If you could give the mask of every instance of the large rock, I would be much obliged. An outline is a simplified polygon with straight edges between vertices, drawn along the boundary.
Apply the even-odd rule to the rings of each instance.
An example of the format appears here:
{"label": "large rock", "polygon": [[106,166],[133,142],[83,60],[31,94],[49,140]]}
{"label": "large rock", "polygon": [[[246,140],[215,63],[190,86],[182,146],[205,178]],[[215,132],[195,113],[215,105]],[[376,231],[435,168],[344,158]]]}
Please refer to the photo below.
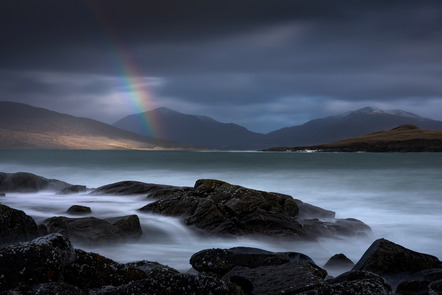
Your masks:
{"label": "large rock", "polygon": [[152,198],[158,198],[159,200],[140,209],[141,211],[157,213],[170,216],[182,216],[187,225],[191,225],[210,233],[219,234],[242,235],[270,235],[274,237],[303,237],[307,236],[296,219],[298,208],[293,199],[280,197],[275,194],[250,189],[220,181],[219,180],[197,180],[193,190],[178,190],[160,191],[151,195]]}
{"label": "large rock", "polygon": [[95,253],[87,252],[77,249],[75,251],[76,255],[75,259],[64,268],[63,274],[65,282],[79,287],[83,289],[97,288],[109,285],[113,286],[117,286],[129,283],[129,282],[143,279],[147,277],[147,275],[144,271],[129,265],[121,264]]}
{"label": "large rock", "polygon": [[145,279],[134,281],[122,286],[114,287],[110,287],[108,286],[101,289],[90,290],[89,295],[112,295],[131,294],[154,295],[204,295],[208,294],[217,295],[242,295],[244,294],[240,288],[234,284],[222,281],[213,277],[197,275],[183,274],[174,274],[166,273],[160,277],[149,277]]}
{"label": "large rock", "polygon": [[243,267],[239,266],[234,268],[221,279],[240,285],[246,293],[255,295],[287,294],[308,290],[323,285],[327,272],[314,264],[310,262],[290,262],[280,265],[274,265],[262,266],[254,268]]}
{"label": "large rock", "polygon": [[180,273],[176,270],[168,266],[163,265],[157,262],[155,262],[143,260],[144,261],[139,261],[127,263],[128,264],[125,265],[134,267],[143,271],[150,277],[162,276],[166,273],[172,275],[178,274]]}
{"label": "large rock", "polygon": [[75,286],[62,282],[53,282],[49,283],[45,283],[34,285],[22,285],[12,290],[5,291],[0,293],[0,295],[86,295],[86,292]]}
{"label": "large rock", "polygon": [[8,173],[0,172],[0,191],[5,192],[19,192],[24,193],[37,192],[43,190],[60,191],[67,187],[72,185],[59,180],[52,179],[48,179],[31,173],[22,172],[14,173]]}
{"label": "large rock", "polygon": [[365,236],[371,231],[370,227],[361,221],[353,218],[341,219],[325,220],[316,219],[306,219],[298,220],[303,227],[305,231],[315,236],[327,237],[348,236]]}
{"label": "large rock", "polygon": [[57,232],[65,235],[76,242],[85,243],[97,243],[107,241],[122,241],[128,239],[132,239],[139,238],[142,233],[140,222],[137,215],[126,216],[104,219],[100,219],[93,217],[74,218],[62,217],[53,217],[45,220],[44,223],[46,225],[48,232],[52,233]]}
{"label": "large rock", "polygon": [[342,253],[341,253],[333,255],[325,264],[324,267],[327,270],[344,270],[346,271],[351,269],[354,267],[354,263]]}
{"label": "large rock", "polygon": [[5,205],[0,204],[0,246],[10,244],[16,242],[25,241],[30,240],[38,236],[38,231],[37,226],[33,218],[27,215],[22,211],[11,208]]}
{"label": "large rock", "polygon": [[276,253],[255,248],[243,247],[237,247],[229,249],[209,249],[200,251],[191,256],[190,263],[194,269],[201,272],[221,277],[222,276],[237,266],[252,268],[263,266],[284,264],[293,261],[308,261],[313,262],[308,256],[298,253],[293,252],[281,253],[283,252]]}
{"label": "large rock", "polygon": [[429,293],[429,286],[434,282],[442,280],[442,265],[441,268],[432,269],[428,269],[417,272],[411,274],[406,278],[401,281],[397,287],[396,294],[412,295],[418,295],[425,294]]}
{"label": "large rock", "polygon": [[353,268],[353,270],[362,270],[372,272],[381,275],[395,274],[403,272],[414,272],[426,269],[436,268],[441,263],[437,257],[413,251],[396,244],[385,239],[378,239],[372,244]]}
{"label": "large rock", "polygon": [[[369,227],[360,221],[353,219],[330,219],[334,214],[333,212],[300,202],[287,195],[272,193],[250,189],[217,180],[203,179],[196,182],[194,188],[177,188],[160,190],[153,193],[148,197],[158,200],[143,207],[139,211],[156,213],[169,216],[180,216],[186,224],[202,230],[207,233],[237,236],[269,236],[273,238],[291,238],[312,240],[319,236],[357,235],[366,231],[371,231]],[[301,219],[306,216],[317,216],[326,217],[328,220],[312,219]],[[301,218],[298,204],[302,205],[303,211]]]}
{"label": "large rock", "polygon": [[167,189],[171,189],[178,188],[173,186],[148,183],[146,183],[135,181],[122,181],[102,186],[92,191],[91,194],[102,195],[128,195],[151,194],[156,192]]}
{"label": "large rock", "polygon": [[87,187],[83,185],[73,185],[66,187],[61,190],[58,194],[64,195],[73,194],[83,193],[87,191]]}
{"label": "large rock", "polygon": [[402,280],[409,278],[412,273],[427,269],[437,268],[440,266],[440,262],[437,257],[430,255],[416,252],[408,249],[384,239],[378,239],[370,246],[361,258],[351,270],[362,270],[372,272],[380,275],[386,279],[394,290],[397,286]]}
{"label": "large rock", "polygon": [[294,199],[294,200],[298,206],[299,209],[298,218],[305,219],[330,219],[335,218],[335,212],[318,207],[304,202],[298,199]]}
{"label": "large rock", "polygon": [[69,240],[60,234],[53,234],[38,238],[30,242],[16,244],[5,247],[0,250],[0,291],[11,289],[16,287],[21,283],[25,283],[31,285],[42,283],[55,282],[62,280],[62,273],[66,266],[74,260],[76,256],[73,247]]}
{"label": "large rock", "polygon": [[74,215],[84,215],[92,213],[92,211],[90,207],[78,205],[72,205],[67,211],[67,213]]}
{"label": "large rock", "polygon": [[383,278],[375,274],[363,271],[352,271],[343,274],[333,279],[323,282],[325,283],[307,291],[299,292],[295,291],[285,293],[287,294],[310,295],[386,295],[393,295],[391,287]]}

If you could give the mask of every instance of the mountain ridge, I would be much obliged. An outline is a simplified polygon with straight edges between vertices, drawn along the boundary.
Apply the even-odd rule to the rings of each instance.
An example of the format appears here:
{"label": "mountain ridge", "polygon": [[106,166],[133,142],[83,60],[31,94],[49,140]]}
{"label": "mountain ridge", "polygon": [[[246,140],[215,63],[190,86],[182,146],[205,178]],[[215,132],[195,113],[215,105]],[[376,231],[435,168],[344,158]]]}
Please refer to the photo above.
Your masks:
{"label": "mountain ridge", "polygon": [[[413,124],[425,129],[442,129],[442,122],[422,117],[412,113],[400,110],[391,110],[387,111],[374,107],[367,107],[333,116],[311,120],[301,125],[282,128],[265,134],[253,132],[242,126],[234,123],[224,123],[207,116],[186,114],[167,108],[163,107],[146,112],[127,116],[111,125],[88,118],[82,118],[24,104],[12,102],[0,102],[0,148],[23,148],[88,149],[190,149],[190,147],[202,147],[198,149],[245,150],[260,150],[280,146],[308,146],[322,144],[359,136],[376,131],[389,130],[400,125]],[[140,124],[140,116],[153,116],[161,128],[161,136],[153,139]]]}
{"label": "mountain ridge", "polygon": [[183,146],[172,142],[150,138],[134,133],[119,129],[113,126],[91,119],[78,117],[20,103],[2,101],[0,104],[0,149],[118,149],[177,149],[184,148]]}
{"label": "mountain ridge", "polygon": [[442,130],[433,130],[421,129],[415,125],[409,124],[405,124],[386,131],[380,131],[374,132],[357,137],[345,139],[325,144],[310,146],[284,147],[270,148],[263,151],[306,151],[329,152],[442,152]]}

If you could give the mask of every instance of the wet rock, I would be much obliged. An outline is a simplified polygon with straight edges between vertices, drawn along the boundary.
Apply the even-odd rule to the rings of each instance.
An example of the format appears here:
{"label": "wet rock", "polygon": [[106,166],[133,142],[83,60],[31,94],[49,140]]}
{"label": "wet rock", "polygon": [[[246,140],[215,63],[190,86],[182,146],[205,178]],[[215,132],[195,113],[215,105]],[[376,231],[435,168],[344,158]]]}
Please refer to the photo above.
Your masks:
{"label": "wet rock", "polygon": [[77,249],[75,250],[76,258],[64,268],[63,274],[65,282],[79,287],[83,289],[97,288],[108,285],[117,286],[129,283],[129,282],[143,279],[147,277],[145,272],[132,266],[121,264],[95,253],[87,252]]}
{"label": "wet rock", "polygon": [[82,185],[72,185],[63,189],[58,193],[62,195],[70,194],[74,194],[83,193],[87,191],[87,190],[86,186]]}
{"label": "wet rock", "polygon": [[325,269],[330,269],[347,270],[351,270],[354,265],[354,263],[342,253],[338,254],[336,254],[331,257],[326,263],[324,266]]}
{"label": "wet rock", "polygon": [[36,285],[28,286],[21,286],[17,288],[0,293],[0,295],[59,295],[61,294],[66,295],[86,295],[87,293],[83,290],[75,286],[62,282],[54,282],[50,283],[45,283]]}
{"label": "wet rock", "polygon": [[428,287],[428,295],[441,295],[442,293],[442,280],[438,280],[431,283]]}
{"label": "wet rock", "polygon": [[374,242],[355,265],[352,270],[360,270],[369,271],[380,275],[386,279],[394,290],[402,280],[409,278],[412,273],[427,269],[435,268],[439,267],[440,261],[436,257],[426,254],[416,252],[408,249],[384,239],[379,239]]}
{"label": "wet rock", "polygon": [[410,295],[414,295],[427,294],[430,284],[436,281],[442,280],[442,268],[437,268],[435,269],[429,269],[418,272],[413,273],[408,276],[399,283],[396,290],[396,294]]}
{"label": "wet rock", "polygon": [[312,234],[316,236],[326,237],[347,236],[366,236],[367,233],[371,231],[370,227],[361,221],[353,218],[348,218],[346,219],[325,220],[313,219],[306,219],[298,221],[302,224],[305,231]]}
{"label": "wet rock", "polygon": [[[291,238],[307,240],[313,240],[317,237],[323,235],[331,236],[335,234],[344,235],[357,235],[365,231],[370,231],[369,227],[360,221],[353,219],[320,221],[319,219],[311,220],[300,219],[298,203],[291,196],[255,190],[217,180],[201,179],[196,182],[194,188],[179,188],[162,190],[152,193],[149,197],[158,200],[143,207],[139,211],[156,213],[168,216],[175,216],[183,218],[186,224],[210,234],[237,236],[270,236],[274,238]],[[321,208],[298,202],[304,209],[303,217],[307,214],[321,216],[333,216],[333,211],[321,210]]]}
{"label": "wet rock", "polygon": [[394,274],[404,272],[414,272],[426,269],[436,268],[440,262],[437,257],[426,254],[416,252],[408,249],[384,239],[378,239],[372,244],[353,268],[353,270],[363,270],[373,272],[380,275]]}
{"label": "wet rock", "polygon": [[27,241],[32,239],[38,236],[38,231],[37,226],[33,218],[25,214],[23,211],[11,208],[5,205],[0,204],[0,246],[10,244],[16,242]]}
{"label": "wet rock", "polygon": [[254,268],[240,267],[235,267],[221,279],[232,282],[242,287],[246,293],[255,295],[262,294],[270,295],[271,294],[293,294],[322,286],[327,272],[314,264],[310,262],[290,262],[280,265],[274,265],[262,266]]}
{"label": "wet rock", "polygon": [[72,205],[67,211],[67,213],[74,215],[81,215],[88,214],[92,213],[92,211],[90,207],[78,205]]}
{"label": "wet rock", "polygon": [[302,202],[301,200],[295,199],[294,200],[298,206],[299,209],[298,218],[303,219],[330,219],[335,218],[335,212],[318,207],[307,203]]}
{"label": "wet rock", "polygon": [[57,232],[62,233],[74,241],[82,243],[97,243],[107,241],[121,241],[129,239],[135,239],[140,237],[142,233],[140,222],[137,215],[126,216],[104,219],[100,219],[93,217],[74,218],[62,217],[53,217],[43,221],[47,228],[48,232],[52,233]]}
{"label": "wet rock", "polygon": [[196,253],[190,258],[190,263],[196,271],[222,276],[232,269],[237,266],[242,266],[252,268],[268,265],[277,265],[291,262],[287,255],[276,253],[254,248],[238,247],[239,248],[223,249],[213,249],[203,250]]}
{"label": "wet rock", "polygon": [[150,194],[166,189],[178,188],[173,186],[156,184],[139,182],[137,181],[122,181],[119,182],[102,186],[92,191],[91,194],[102,195],[133,195],[146,194]]}
{"label": "wet rock", "polygon": [[384,295],[388,295],[393,294],[390,285],[381,277],[375,274],[363,271],[352,271],[343,274],[334,279],[325,282],[323,285],[307,291],[290,293],[288,294],[309,295]]}
{"label": "wet rock", "polygon": [[12,245],[5,247],[0,250],[0,292],[17,287],[21,283],[25,283],[28,285],[32,285],[40,283],[57,282],[63,278],[62,273],[63,269],[75,259],[75,253],[71,243],[68,239],[60,234],[53,234],[37,238],[29,242]]}
{"label": "wet rock", "polygon": [[3,192],[0,192],[0,197],[4,197],[7,195]]}
{"label": "wet rock", "polygon": [[244,294],[240,288],[234,284],[228,283],[212,277],[198,275],[196,276],[188,274],[173,274],[165,273],[163,276],[154,278],[150,277],[140,280],[131,282],[125,285],[116,287],[105,287],[101,289],[90,290],[89,295],[106,295],[135,294],[162,295],[166,294],[171,295],[204,295],[208,294],[217,295],[242,295]]}
{"label": "wet rock", "polygon": [[59,191],[72,185],[59,180],[52,179],[48,179],[31,173],[22,172],[14,173],[8,173],[0,172],[0,191],[5,192],[19,192],[24,193],[37,192],[43,190],[48,190]]}
{"label": "wet rock", "polygon": [[[171,195],[168,199],[163,196],[164,192],[159,193],[159,200],[140,209],[141,211],[157,213],[170,216],[182,216],[187,224],[214,234],[241,235],[270,235],[274,237],[306,237],[301,225],[295,220],[299,209],[293,199],[279,197],[275,194],[250,189],[216,180],[198,180],[193,190],[174,190],[166,192]],[[150,196],[155,199],[158,195],[154,193]]]}
{"label": "wet rock", "polygon": [[143,271],[150,277],[161,276],[165,274],[166,273],[171,275],[175,275],[180,273],[178,271],[170,267],[161,264],[157,262],[155,262],[143,260],[144,261],[140,261],[128,263],[125,265],[134,267]]}

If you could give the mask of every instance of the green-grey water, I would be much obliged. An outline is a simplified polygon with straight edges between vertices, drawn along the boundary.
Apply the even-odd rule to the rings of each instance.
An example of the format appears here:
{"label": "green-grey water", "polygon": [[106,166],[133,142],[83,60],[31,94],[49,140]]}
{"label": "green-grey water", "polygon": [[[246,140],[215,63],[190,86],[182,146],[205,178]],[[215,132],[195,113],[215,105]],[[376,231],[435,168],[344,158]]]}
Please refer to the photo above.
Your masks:
{"label": "green-grey water", "polygon": [[1,202],[12,207],[24,210],[38,221],[61,214],[72,204],[88,204],[97,216],[116,216],[136,213],[140,216],[145,234],[141,241],[122,245],[110,245],[91,249],[121,262],[144,259],[158,261],[186,270],[191,254],[203,248],[245,246],[252,246],[273,250],[286,250],[303,252],[311,256],[321,266],[331,255],[342,252],[356,262],[375,238],[383,237],[419,252],[425,252],[442,258],[442,250],[440,244],[442,232],[442,154],[432,153],[413,153],[409,154],[389,153],[301,153],[153,151],[0,151],[0,171],[7,172],[24,171],[77,184],[84,184],[91,188],[123,180],[134,180],[146,182],[186,186],[192,186],[198,178],[213,178],[260,190],[281,192],[315,205],[335,211],[338,218],[354,217],[363,221],[372,227],[373,233],[367,238],[324,239],[314,245],[297,243],[275,244],[269,241],[206,239],[194,235],[176,219],[140,213],[136,210],[148,202],[143,196],[131,197],[94,197],[86,195],[58,196],[52,193],[26,194],[8,194]]}

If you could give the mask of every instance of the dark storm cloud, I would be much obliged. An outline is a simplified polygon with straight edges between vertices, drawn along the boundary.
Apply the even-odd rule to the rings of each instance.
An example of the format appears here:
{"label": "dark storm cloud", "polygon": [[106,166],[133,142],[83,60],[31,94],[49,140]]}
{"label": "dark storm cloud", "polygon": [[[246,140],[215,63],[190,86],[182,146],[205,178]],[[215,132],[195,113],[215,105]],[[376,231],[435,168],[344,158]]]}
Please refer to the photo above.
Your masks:
{"label": "dark storm cloud", "polygon": [[[0,2],[0,32],[2,39],[0,50],[0,67],[3,71],[1,99],[21,97],[22,102],[47,102],[40,105],[48,107],[49,101],[53,100],[61,112],[66,105],[66,113],[72,110],[76,98],[78,105],[93,101],[98,107],[95,113],[89,109],[87,114],[105,120],[119,119],[112,106],[118,109],[124,99],[117,95],[127,95],[115,85],[121,83],[123,55],[131,58],[142,75],[159,79],[163,83],[154,87],[157,104],[188,112],[210,115],[220,120],[247,124],[251,128],[275,128],[302,122],[309,119],[370,104],[388,108],[402,108],[438,119],[442,119],[436,110],[442,103],[442,5],[440,1],[352,1],[312,0],[308,1],[256,0],[195,1],[167,0],[162,1],[70,0],[16,0]],[[76,115],[87,108],[77,107]],[[65,78],[73,82],[67,87]]]}

